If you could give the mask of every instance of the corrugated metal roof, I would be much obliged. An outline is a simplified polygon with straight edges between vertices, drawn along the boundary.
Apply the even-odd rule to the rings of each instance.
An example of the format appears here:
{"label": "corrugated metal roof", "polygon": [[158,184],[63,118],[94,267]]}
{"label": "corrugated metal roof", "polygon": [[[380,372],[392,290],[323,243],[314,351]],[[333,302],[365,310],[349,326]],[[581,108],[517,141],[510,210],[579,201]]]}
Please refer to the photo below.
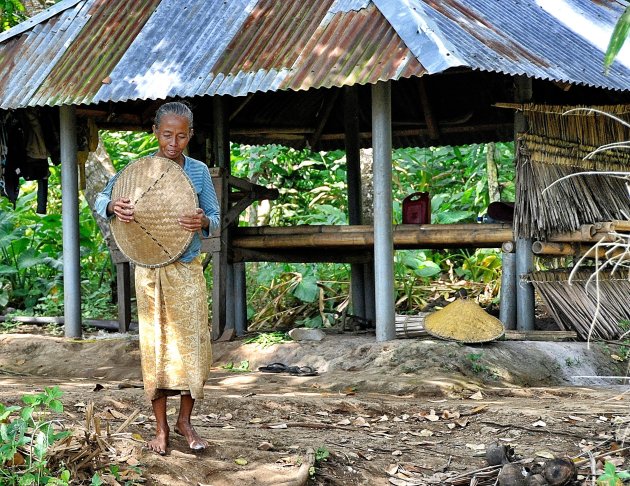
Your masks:
{"label": "corrugated metal roof", "polygon": [[[624,48],[608,76],[603,74],[603,57],[614,25],[624,8],[621,2],[613,0],[514,0],[509,2],[492,0],[373,0],[415,55],[419,58],[431,73],[440,72],[452,65],[513,75],[526,75],[530,77],[628,91],[630,78],[630,45]],[[413,22],[408,22],[407,18],[414,18],[421,27],[413,30]]]}
{"label": "corrugated metal roof", "polygon": [[0,46],[0,108],[153,99],[224,94],[239,96],[258,91],[293,90],[360,84],[442,72],[454,66],[627,91],[630,87],[630,45],[623,50],[608,76],[602,74],[602,58],[613,26],[624,6],[615,0],[312,0],[287,1],[261,0],[66,0],[28,26],[22,26],[2,35]]}

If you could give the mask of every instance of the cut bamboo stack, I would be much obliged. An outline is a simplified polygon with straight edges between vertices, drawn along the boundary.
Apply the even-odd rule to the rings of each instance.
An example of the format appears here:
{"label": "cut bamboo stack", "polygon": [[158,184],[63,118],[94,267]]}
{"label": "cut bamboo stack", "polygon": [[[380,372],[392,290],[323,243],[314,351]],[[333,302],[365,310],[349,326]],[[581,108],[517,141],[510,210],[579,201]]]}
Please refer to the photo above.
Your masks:
{"label": "cut bamboo stack", "polygon": [[627,302],[630,297],[630,282],[628,272],[614,276],[604,272],[596,274],[587,270],[576,272],[569,283],[569,271],[559,270],[557,271],[535,272],[528,276],[557,324],[564,330],[576,330],[582,339],[618,339],[624,332],[621,322],[630,321],[630,307]]}

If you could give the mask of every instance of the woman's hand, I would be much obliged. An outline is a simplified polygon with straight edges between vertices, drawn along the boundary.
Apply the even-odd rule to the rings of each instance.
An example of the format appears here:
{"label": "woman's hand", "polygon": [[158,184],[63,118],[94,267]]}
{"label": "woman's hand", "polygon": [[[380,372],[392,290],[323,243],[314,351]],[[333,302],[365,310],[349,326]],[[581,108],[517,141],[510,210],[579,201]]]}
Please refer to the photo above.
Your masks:
{"label": "woman's hand", "polygon": [[108,213],[111,214],[113,213],[119,221],[127,223],[133,221],[134,217],[134,207],[131,203],[130,198],[122,197],[110,202],[108,208]]}
{"label": "woman's hand", "polygon": [[194,212],[182,214],[178,220],[179,224],[184,228],[189,231],[194,232],[199,231],[209,226],[209,219],[205,215],[201,208],[197,208]]}

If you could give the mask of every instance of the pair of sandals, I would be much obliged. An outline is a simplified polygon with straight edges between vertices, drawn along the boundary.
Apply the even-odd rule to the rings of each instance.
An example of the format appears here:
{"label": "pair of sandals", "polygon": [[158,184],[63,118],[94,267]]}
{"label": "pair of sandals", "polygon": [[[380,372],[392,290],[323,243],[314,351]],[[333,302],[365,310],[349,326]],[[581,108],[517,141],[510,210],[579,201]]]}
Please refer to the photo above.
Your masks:
{"label": "pair of sandals", "polygon": [[288,366],[283,363],[276,362],[258,368],[258,371],[269,373],[287,373],[294,376],[317,376],[319,375],[318,371],[314,368],[309,366]]}

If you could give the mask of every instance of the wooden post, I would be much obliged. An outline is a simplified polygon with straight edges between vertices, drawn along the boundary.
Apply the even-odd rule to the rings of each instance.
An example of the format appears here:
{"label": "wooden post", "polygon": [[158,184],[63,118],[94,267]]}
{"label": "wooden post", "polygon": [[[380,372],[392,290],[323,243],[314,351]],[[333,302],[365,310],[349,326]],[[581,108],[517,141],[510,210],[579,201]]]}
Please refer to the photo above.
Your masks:
{"label": "wooden post", "polygon": [[234,272],[234,298],[235,330],[237,336],[243,336],[247,331],[247,308],[246,303],[247,299],[246,290],[246,270],[244,261],[243,262],[233,264]]}
{"label": "wooden post", "polygon": [[[344,123],[348,195],[348,219],[350,225],[362,225],[361,175],[358,106],[358,94],[356,86],[347,86],[343,88],[344,101]],[[365,303],[365,286],[363,264],[351,264],[351,294],[352,310],[354,314],[362,318],[366,318]]]}
{"label": "wooden post", "polygon": [[74,106],[60,106],[60,136],[62,195],[62,223],[64,290],[64,327],[65,337],[82,337],[81,314],[80,258],[79,237],[79,214],[78,171],[77,156],[78,158],[76,116]]}
{"label": "wooden post", "polygon": [[217,166],[223,169],[222,177],[214,184],[217,191],[217,196],[221,210],[220,226],[219,249],[212,254],[213,264],[212,309],[212,337],[216,340],[221,336],[226,326],[226,305],[228,292],[227,281],[229,230],[224,220],[224,216],[228,209],[228,199],[229,193],[228,180],[230,173],[230,157],[228,124],[225,107],[225,102],[223,98],[216,95],[213,99],[213,156]]}
{"label": "wooden post", "polygon": [[119,332],[124,333],[129,331],[131,319],[131,296],[130,273],[130,265],[128,261],[116,263],[117,286],[118,304],[118,314]]}

